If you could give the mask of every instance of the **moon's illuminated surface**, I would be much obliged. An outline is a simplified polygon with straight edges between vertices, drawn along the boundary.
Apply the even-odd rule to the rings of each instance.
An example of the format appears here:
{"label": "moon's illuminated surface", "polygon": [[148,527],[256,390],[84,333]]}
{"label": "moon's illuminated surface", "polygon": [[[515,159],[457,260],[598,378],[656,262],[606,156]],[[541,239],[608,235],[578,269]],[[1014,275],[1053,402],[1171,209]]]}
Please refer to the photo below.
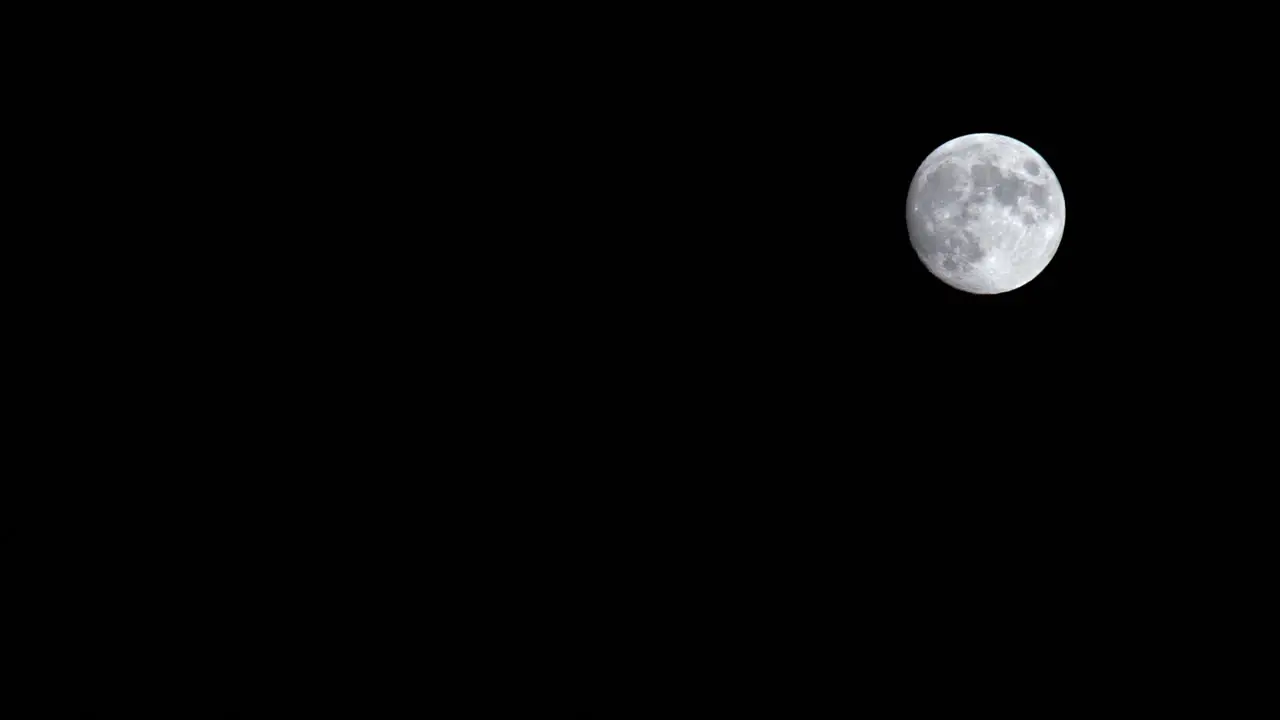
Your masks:
{"label": "moon's illuminated surface", "polygon": [[993,294],[1011,291],[1031,281],[1046,268],[1059,246],[1065,223],[1065,200],[1058,179],[1044,159],[1027,145],[1006,136],[991,134],[971,134],[950,141],[935,149],[922,163],[913,177],[907,199],[907,221],[910,240],[922,262],[933,274],[954,288],[977,294]]}

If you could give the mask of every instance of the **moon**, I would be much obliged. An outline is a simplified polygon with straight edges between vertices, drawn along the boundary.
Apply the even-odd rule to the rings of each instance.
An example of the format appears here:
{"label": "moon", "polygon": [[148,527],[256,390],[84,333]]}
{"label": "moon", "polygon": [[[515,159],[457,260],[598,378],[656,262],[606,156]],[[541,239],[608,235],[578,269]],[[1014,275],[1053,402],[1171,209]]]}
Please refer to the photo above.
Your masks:
{"label": "moon", "polygon": [[996,294],[1018,289],[1040,275],[1059,248],[1065,224],[1065,199],[1058,179],[1046,161],[1029,146],[1012,138],[996,134],[981,133],[958,137],[936,148],[917,169],[908,192],[906,212],[909,238],[920,260],[933,275],[954,288],[974,294]]}

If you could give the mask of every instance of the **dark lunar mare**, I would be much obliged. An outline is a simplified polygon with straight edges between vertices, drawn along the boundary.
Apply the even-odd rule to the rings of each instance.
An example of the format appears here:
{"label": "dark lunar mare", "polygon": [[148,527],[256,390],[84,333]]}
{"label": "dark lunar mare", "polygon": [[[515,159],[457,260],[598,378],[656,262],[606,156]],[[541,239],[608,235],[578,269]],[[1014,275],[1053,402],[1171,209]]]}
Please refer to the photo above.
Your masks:
{"label": "dark lunar mare", "polygon": [[1029,185],[1015,175],[1004,175],[997,166],[989,164],[980,164],[973,167],[973,175],[977,199],[984,199],[988,192],[1001,204],[1012,207],[1016,207],[1018,197],[1027,194]]}
{"label": "dark lunar mare", "polygon": [[[943,163],[926,175],[924,183],[918,192],[908,194],[907,218],[911,235],[918,238],[931,238],[932,234],[926,230],[926,222],[932,217],[934,212],[961,198],[964,192],[953,188],[959,178],[955,167],[947,163]],[[930,240],[931,244],[940,245],[940,241]],[[915,211],[915,205],[919,205],[919,210]]]}
{"label": "dark lunar mare", "polygon": [[969,230],[964,230],[963,235],[966,242],[959,247],[959,255],[972,264],[975,264],[982,260],[986,255],[980,244],[980,240],[976,234]]}
{"label": "dark lunar mare", "polygon": [[1016,207],[1018,197],[1027,194],[1028,190],[1027,183],[1025,183],[1015,176],[1002,178],[998,184],[993,188],[993,193],[999,203],[1012,207]]}
{"label": "dark lunar mare", "polygon": [[963,190],[955,187],[960,178],[957,169],[952,165],[944,163],[927,176],[924,186],[915,198],[928,204],[928,208],[922,205],[922,211],[935,209],[959,199],[963,194]]}
{"label": "dark lunar mare", "polygon": [[1001,178],[999,170],[996,166],[988,164],[979,164],[972,167],[972,176],[975,186],[979,187],[988,188],[995,187],[999,182]]}
{"label": "dark lunar mare", "polygon": [[1044,185],[1032,185],[1030,189],[1030,195],[1032,203],[1039,207],[1047,209],[1049,205],[1048,200],[1048,194]]}

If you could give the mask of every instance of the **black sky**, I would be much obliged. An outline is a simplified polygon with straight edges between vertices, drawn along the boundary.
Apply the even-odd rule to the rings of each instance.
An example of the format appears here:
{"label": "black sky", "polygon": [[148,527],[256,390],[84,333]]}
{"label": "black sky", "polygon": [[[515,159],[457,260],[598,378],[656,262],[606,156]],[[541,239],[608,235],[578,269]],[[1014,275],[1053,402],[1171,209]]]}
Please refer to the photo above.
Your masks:
{"label": "black sky", "polygon": [[[1016,423],[1052,422],[1058,430],[1094,421],[1120,436],[1145,422],[1160,426],[1141,442],[1159,444],[1173,418],[1201,418],[1255,392],[1271,316],[1267,273],[1272,175],[1266,114],[1252,85],[1256,66],[1225,53],[1207,59],[1154,36],[1111,29],[1064,44],[1051,37],[1024,56],[995,34],[990,43],[942,40],[904,47],[902,33],[864,24],[851,36],[848,25],[806,18],[795,27],[754,22],[737,33],[715,23],[662,43],[599,76],[587,98],[590,168],[582,173],[590,200],[581,216],[589,258],[565,255],[563,265],[589,286],[591,325],[619,338],[635,357],[662,358],[663,380],[652,381],[677,397],[704,387],[720,401],[819,423],[860,402],[876,417],[956,416],[955,424],[979,426],[986,417]],[[926,272],[909,245],[904,216],[908,181],[927,154],[947,140],[978,131],[1019,138],[1046,158],[1062,182],[1068,209],[1063,244],[1040,277],[1011,294],[976,296],[951,289]]]}

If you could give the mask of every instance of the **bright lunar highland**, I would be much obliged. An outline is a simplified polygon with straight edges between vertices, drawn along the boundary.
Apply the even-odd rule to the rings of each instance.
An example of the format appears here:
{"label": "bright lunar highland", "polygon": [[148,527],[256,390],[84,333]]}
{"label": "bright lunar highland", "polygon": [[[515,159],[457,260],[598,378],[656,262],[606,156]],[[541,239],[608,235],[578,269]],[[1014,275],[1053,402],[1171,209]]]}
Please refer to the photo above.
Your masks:
{"label": "bright lunar highland", "polygon": [[1003,135],[973,134],[954,139],[937,148],[922,163],[913,177],[907,199],[907,221],[910,240],[923,264],[936,276],[956,289],[978,294],[996,294],[1020,288],[1041,273],[1051,260],[1060,244],[1065,222],[1065,200],[1058,179],[1044,159],[1027,145]]}

